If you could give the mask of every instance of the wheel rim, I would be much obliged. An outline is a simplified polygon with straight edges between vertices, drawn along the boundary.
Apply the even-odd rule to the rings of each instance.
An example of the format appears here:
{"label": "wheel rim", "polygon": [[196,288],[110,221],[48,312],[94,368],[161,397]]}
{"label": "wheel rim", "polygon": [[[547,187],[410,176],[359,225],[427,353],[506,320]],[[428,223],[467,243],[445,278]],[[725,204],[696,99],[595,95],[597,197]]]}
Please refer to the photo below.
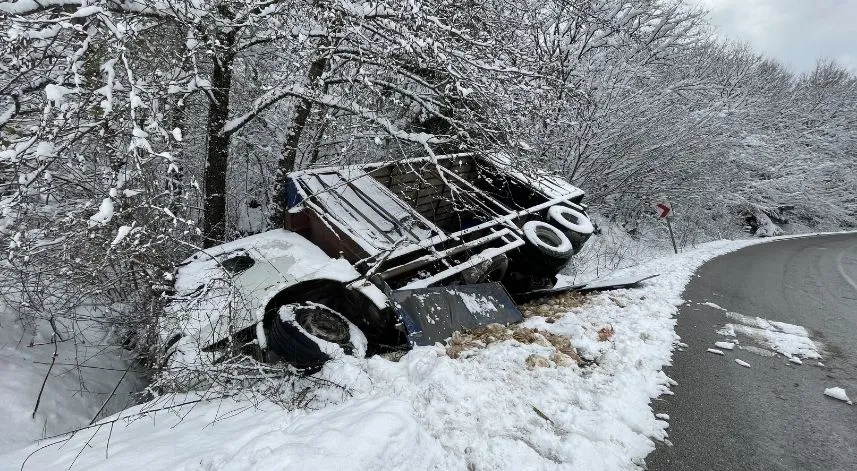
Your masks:
{"label": "wheel rim", "polygon": [[541,242],[555,249],[559,249],[563,242],[556,234],[548,231],[541,230],[536,232],[537,236]]}
{"label": "wheel rim", "polygon": [[296,319],[300,326],[304,328],[308,333],[323,340],[342,345],[348,344],[350,336],[348,323],[335,313],[324,309],[312,308],[302,308],[296,314]]}

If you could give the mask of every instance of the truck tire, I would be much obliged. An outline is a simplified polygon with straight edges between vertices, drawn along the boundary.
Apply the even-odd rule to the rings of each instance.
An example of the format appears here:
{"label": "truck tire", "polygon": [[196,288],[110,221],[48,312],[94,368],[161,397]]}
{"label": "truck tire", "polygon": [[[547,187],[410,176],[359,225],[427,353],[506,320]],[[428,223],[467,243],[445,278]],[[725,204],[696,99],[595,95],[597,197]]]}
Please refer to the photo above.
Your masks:
{"label": "truck tire", "polygon": [[338,351],[348,355],[365,355],[365,339],[359,329],[341,314],[323,305],[315,303],[297,303],[281,306],[271,324],[268,347],[285,361],[299,369],[317,368],[334,357]]}
{"label": "truck tire", "polygon": [[573,247],[570,241],[559,229],[548,223],[541,221],[529,221],[522,226],[526,243],[514,257],[511,264],[510,270],[521,275],[532,275],[538,277],[553,277],[561,270],[573,255]]}
{"label": "truck tire", "polygon": [[542,255],[546,262],[554,264],[560,262],[564,264],[573,254],[573,246],[571,242],[562,231],[550,224],[542,221],[529,221],[523,225],[522,229],[526,240],[529,246],[535,248],[538,253]]}
{"label": "truck tire", "polygon": [[583,212],[567,206],[556,205],[549,208],[548,213],[549,220],[562,231],[571,242],[573,247],[574,254],[578,253],[593,233],[594,227],[591,221]]}

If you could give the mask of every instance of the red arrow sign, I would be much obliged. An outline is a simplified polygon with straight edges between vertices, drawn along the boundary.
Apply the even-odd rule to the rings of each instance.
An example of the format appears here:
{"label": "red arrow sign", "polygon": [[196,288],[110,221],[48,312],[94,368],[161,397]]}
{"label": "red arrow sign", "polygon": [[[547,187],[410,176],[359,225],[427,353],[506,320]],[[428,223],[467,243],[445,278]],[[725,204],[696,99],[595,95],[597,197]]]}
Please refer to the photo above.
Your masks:
{"label": "red arrow sign", "polygon": [[671,211],[671,207],[669,204],[665,203],[658,203],[654,206],[658,212],[658,217],[659,219],[663,219],[667,217]]}

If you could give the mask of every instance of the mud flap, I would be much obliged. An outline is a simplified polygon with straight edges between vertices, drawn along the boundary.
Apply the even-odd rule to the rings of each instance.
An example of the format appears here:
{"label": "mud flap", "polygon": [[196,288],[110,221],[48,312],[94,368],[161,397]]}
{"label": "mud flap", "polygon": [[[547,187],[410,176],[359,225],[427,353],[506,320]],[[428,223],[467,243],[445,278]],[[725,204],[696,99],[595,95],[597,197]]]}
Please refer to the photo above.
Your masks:
{"label": "mud flap", "polygon": [[437,342],[444,342],[454,331],[464,328],[470,328],[492,323],[508,324],[521,321],[523,316],[509,295],[499,282],[490,283],[398,290],[391,293],[394,308],[402,321],[409,341],[413,345],[432,345]]}

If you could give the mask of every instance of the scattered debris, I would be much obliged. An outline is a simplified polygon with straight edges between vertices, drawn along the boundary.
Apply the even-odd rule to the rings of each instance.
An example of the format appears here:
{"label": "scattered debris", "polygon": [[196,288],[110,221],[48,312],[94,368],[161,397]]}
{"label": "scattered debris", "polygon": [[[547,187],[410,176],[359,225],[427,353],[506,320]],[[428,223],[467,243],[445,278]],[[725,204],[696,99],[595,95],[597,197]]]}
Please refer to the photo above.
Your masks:
{"label": "scattered debris", "polygon": [[715,342],[715,346],[721,349],[728,350],[733,350],[735,346],[735,343],[722,341]]}
{"label": "scattered debris", "polygon": [[627,302],[624,300],[620,298],[613,296],[609,296],[609,297],[613,303],[617,305],[618,307],[623,308],[627,307]]}
{"label": "scattered debris", "polygon": [[551,366],[548,359],[536,354],[532,354],[528,356],[525,362],[528,368],[532,370],[533,369],[541,367],[547,368]]}
{"label": "scattered debris", "polygon": [[852,405],[852,401],[848,397],[845,390],[840,387],[834,387],[830,388],[826,388],[824,391],[824,395],[840,400],[847,403],[847,404]]}
{"label": "scattered debris", "polygon": [[551,354],[550,360],[554,362],[557,367],[561,367],[570,366],[574,364],[579,365],[584,363],[582,359],[577,356],[573,357],[564,353],[558,351]]}
{"label": "scattered debris", "polygon": [[[581,358],[571,343],[570,339],[564,336],[533,328],[521,326],[515,326],[507,327],[496,323],[477,327],[469,330],[454,332],[446,350],[447,355],[454,359],[460,358],[465,352],[484,348],[493,343],[508,340],[513,340],[525,344],[532,344],[555,349],[550,358],[557,366],[585,365],[589,362]],[[527,360],[527,365],[531,367],[531,358],[539,355],[532,355]],[[549,362],[544,365],[539,364],[535,366],[550,366]],[[547,358],[539,357],[543,359],[547,363]]]}
{"label": "scattered debris", "polygon": [[821,362],[817,362],[817,366],[822,367],[826,366]]}
{"label": "scattered debris", "polygon": [[742,366],[747,368],[751,368],[751,365],[745,361],[738,359],[733,360],[738,364]]}
{"label": "scattered debris", "polygon": [[545,317],[548,323],[553,323],[557,319],[561,318],[572,309],[580,307],[586,302],[586,295],[573,291],[569,291],[549,298],[541,298],[527,303],[520,306],[521,313],[526,318],[537,316]]}
{"label": "scattered debris", "polygon": [[689,348],[689,345],[685,343],[681,342],[677,342],[676,345],[683,348]]}
{"label": "scattered debris", "polygon": [[721,350],[716,349],[712,348],[708,348],[707,351],[707,352],[719,355],[725,355],[723,351]]}
{"label": "scattered debris", "polygon": [[602,327],[598,332],[598,337],[599,341],[608,341],[612,339],[614,332],[612,325],[610,326]]}
{"label": "scattered debris", "polygon": [[714,309],[718,309],[723,311],[727,311],[726,309],[712,302],[706,302],[700,304],[702,305],[714,308]]}
{"label": "scattered debris", "polygon": [[790,357],[789,360],[789,362],[800,365],[802,364],[802,361],[797,357]]}

